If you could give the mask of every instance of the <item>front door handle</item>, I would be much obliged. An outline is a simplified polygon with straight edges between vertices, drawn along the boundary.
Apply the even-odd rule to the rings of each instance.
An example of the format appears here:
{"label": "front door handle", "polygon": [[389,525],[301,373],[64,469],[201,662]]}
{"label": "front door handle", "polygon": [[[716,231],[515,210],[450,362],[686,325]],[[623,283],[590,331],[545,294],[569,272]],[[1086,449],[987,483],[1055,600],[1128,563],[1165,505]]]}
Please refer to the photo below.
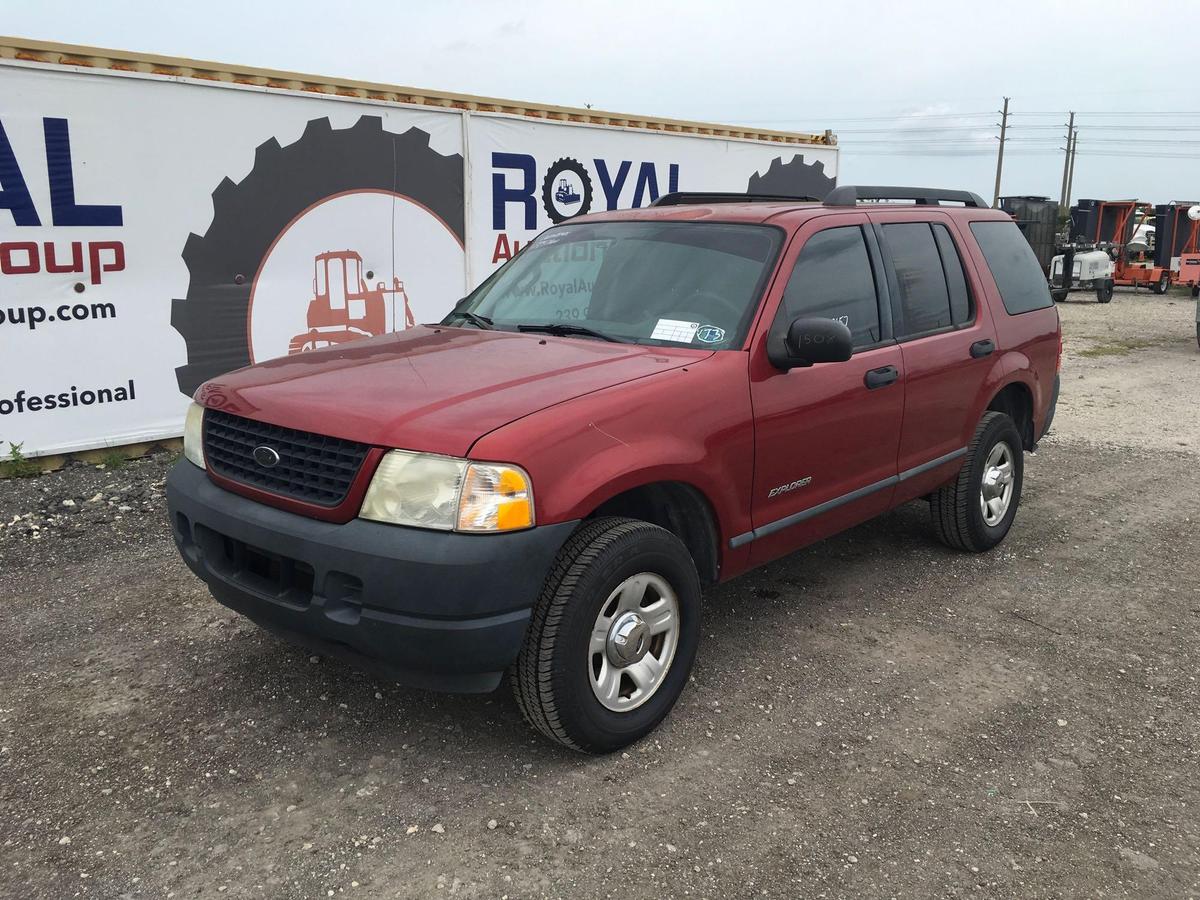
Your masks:
{"label": "front door handle", "polygon": [[976,342],[971,345],[970,354],[972,358],[983,358],[993,353],[996,348],[994,341],[990,339],[985,339]]}
{"label": "front door handle", "polygon": [[867,371],[864,378],[864,382],[867,388],[872,390],[887,386],[898,380],[899,373],[895,366],[890,365]]}

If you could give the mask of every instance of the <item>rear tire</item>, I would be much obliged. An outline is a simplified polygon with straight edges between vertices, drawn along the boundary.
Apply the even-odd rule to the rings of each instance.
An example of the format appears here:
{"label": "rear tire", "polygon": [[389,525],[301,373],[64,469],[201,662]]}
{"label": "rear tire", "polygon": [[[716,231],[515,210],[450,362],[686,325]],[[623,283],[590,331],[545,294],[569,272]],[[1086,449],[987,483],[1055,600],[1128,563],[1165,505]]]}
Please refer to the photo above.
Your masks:
{"label": "rear tire", "polygon": [[1108,281],[1096,289],[1097,301],[1102,304],[1109,303],[1112,299],[1114,291],[1114,286],[1112,282]]}
{"label": "rear tire", "polygon": [[1152,285],[1152,292],[1158,295],[1163,295],[1167,293],[1170,285],[1170,279],[1169,274],[1163,273],[1159,280]]}
{"label": "rear tire", "polygon": [[[525,642],[510,676],[516,700],[526,721],[540,733],[562,745],[587,753],[609,753],[635,742],[653,730],[671,710],[687,682],[699,641],[701,592],[696,566],[683,543],[671,532],[642,520],[604,518],[586,522],[563,546],[534,607]],[[645,630],[613,638],[622,616],[644,610]],[[616,660],[615,654],[644,647],[634,662]],[[619,688],[601,700],[605,684]]]}
{"label": "rear tire", "polygon": [[1056,302],[1062,302],[1067,299],[1069,291],[1066,289],[1052,289],[1051,292],[1052,299]]}
{"label": "rear tire", "polygon": [[962,467],[954,480],[938,489],[932,496],[930,508],[934,527],[939,539],[950,547],[970,552],[983,552],[999,544],[1011,527],[1019,504],[1023,478],[1022,438],[1013,420],[1003,413],[988,411],[981,417]]}

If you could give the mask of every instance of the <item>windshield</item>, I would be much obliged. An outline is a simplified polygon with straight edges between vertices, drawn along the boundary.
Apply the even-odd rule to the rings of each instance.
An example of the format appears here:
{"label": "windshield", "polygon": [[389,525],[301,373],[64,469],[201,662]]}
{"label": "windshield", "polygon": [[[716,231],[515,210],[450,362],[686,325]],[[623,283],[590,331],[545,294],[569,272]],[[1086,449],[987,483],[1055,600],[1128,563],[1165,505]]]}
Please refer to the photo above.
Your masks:
{"label": "windshield", "polygon": [[639,343],[718,349],[741,347],[782,240],[782,232],[770,226],[681,222],[609,222],[559,226],[542,234],[457,306],[444,323],[509,330],[546,330]]}

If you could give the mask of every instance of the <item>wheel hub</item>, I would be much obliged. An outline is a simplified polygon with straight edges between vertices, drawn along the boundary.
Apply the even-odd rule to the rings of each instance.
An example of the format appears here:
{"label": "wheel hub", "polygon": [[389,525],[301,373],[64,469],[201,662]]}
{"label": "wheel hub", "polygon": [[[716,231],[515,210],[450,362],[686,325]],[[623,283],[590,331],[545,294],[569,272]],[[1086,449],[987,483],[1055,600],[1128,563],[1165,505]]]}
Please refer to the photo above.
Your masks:
{"label": "wheel hub", "polygon": [[610,628],[606,644],[606,651],[610,662],[616,667],[623,668],[638,662],[645,656],[649,646],[649,628],[638,613],[628,610],[616,618]]}
{"label": "wheel hub", "polygon": [[681,633],[680,605],[675,591],[664,577],[656,573],[641,572],[626,578],[612,590],[600,607],[587,645],[585,663],[594,695],[601,705],[612,712],[623,713],[637,709],[658,691],[669,673]]}
{"label": "wheel hub", "polygon": [[1012,498],[1015,476],[1013,457],[1013,452],[1005,441],[995,444],[987,459],[982,476],[980,494],[980,507],[985,523],[990,526],[998,525],[1007,514]]}

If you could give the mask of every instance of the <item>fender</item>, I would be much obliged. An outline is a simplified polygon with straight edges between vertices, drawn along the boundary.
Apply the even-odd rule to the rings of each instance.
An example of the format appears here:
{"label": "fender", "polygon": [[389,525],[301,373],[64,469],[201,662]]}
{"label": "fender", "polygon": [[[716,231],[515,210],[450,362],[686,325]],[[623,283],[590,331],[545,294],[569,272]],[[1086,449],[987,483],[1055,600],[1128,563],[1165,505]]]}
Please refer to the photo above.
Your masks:
{"label": "fender", "polygon": [[1016,382],[1024,384],[1032,390],[1035,401],[1035,410],[1037,405],[1037,394],[1030,381],[1036,379],[1030,368],[1029,359],[1020,351],[1007,351],[997,355],[978,391],[971,407],[972,413],[964,424],[962,446],[968,446],[979,420],[995,396],[1009,384]]}
{"label": "fender", "polygon": [[[994,396],[1006,387],[1015,383],[1021,384],[1029,391],[1032,402],[1032,423],[1035,440],[1042,432],[1052,399],[1054,387],[1053,377],[1043,379],[1039,374],[1039,368],[1023,348],[1005,352],[1000,359],[1005,365],[1005,372],[1001,381],[977,409],[980,416]],[[1058,373],[1051,369],[1052,376]]]}
{"label": "fender", "polygon": [[468,455],[473,459],[513,462],[525,468],[532,481],[537,524],[549,524],[584,518],[608,500],[631,489],[656,482],[680,482],[696,489],[712,508],[722,551],[722,577],[738,568],[737,552],[727,556],[728,537],[749,529],[753,458],[753,424],[744,354],[732,350],[693,364],[578,397],[529,415],[486,434],[473,445]]}

